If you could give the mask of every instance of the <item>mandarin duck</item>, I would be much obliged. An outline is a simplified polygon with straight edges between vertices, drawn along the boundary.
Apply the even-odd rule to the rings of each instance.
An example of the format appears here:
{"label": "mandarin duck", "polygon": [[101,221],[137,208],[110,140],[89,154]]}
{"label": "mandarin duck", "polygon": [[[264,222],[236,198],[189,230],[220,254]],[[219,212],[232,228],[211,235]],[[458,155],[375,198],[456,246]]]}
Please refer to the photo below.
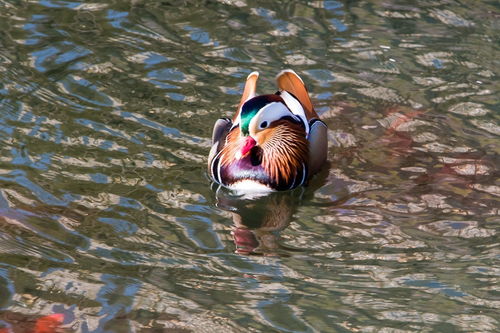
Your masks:
{"label": "mandarin duck", "polygon": [[265,95],[255,95],[259,72],[252,72],[247,78],[241,100],[233,119],[223,118],[218,119],[213,127],[212,144],[208,161],[208,173],[216,183],[238,192],[263,192],[288,190],[307,184],[308,179],[321,169],[327,158],[327,127],[315,111],[304,83],[300,77],[292,70],[283,70],[276,77],[278,93]]}

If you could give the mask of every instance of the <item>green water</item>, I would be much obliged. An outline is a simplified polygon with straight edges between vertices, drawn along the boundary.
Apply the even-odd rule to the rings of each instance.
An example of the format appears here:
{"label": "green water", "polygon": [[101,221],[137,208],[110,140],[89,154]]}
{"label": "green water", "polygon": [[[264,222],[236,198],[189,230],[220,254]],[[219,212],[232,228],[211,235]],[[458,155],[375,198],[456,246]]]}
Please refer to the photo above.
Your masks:
{"label": "green water", "polygon": [[[38,318],[52,314],[65,315],[59,331],[80,332],[500,332],[499,157],[500,2],[496,1],[449,0],[427,1],[143,1],[78,2],[51,0],[16,1],[0,0],[0,332],[29,332]],[[243,200],[211,185],[205,171],[212,126],[217,118],[234,114],[247,75],[254,70],[260,71],[260,93],[274,93],[274,75],[284,68],[293,68],[307,83],[317,110],[329,127],[328,165],[306,188],[255,200]]]}

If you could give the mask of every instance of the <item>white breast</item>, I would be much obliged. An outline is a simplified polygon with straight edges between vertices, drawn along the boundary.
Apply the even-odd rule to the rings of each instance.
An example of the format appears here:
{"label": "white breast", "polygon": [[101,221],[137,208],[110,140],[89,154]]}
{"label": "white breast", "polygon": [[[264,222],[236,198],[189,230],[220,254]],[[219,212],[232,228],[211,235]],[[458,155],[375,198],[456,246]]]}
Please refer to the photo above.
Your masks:
{"label": "white breast", "polygon": [[262,184],[262,183],[251,180],[241,180],[230,185],[228,188],[232,190],[236,195],[240,195],[247,199],[255,198],[266,195],[270,193],[275,191],[275,190],[266,185]]}

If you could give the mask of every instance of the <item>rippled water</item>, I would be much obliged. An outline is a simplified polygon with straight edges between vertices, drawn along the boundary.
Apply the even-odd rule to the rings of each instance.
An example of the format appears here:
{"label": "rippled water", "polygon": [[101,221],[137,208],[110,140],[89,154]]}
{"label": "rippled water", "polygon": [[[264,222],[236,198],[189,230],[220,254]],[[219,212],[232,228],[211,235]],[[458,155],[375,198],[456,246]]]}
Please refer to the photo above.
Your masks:
{"label": "rippled water", "polygon": [[[0,332],[32,331],[44,315],[63,314],[58,331],[105,332],[274,332],[500,332],[499,159],[499,67],[500,6],[498,1],[351,1],[142,1],[77,2],[57,0],[0,1]],[[217,117],[233,115],[246,76],[253,70],[261,71],[261,92],[274,92],[273,76],[283,68],[292,68],[304,77],[320,115],[329,127],[329,166],[306,188],[253,201],[239,199],[210,185],[205,170],[212,126]]]}

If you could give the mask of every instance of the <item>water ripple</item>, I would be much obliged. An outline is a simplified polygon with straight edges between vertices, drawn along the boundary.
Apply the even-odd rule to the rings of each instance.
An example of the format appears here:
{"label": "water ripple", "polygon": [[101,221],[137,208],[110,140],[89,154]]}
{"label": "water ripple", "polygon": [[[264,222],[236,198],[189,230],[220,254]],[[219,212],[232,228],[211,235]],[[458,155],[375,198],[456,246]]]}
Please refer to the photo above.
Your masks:
{"label": "water ripple", "polygon": [[[322,1],[279,3],[217,0],[201,5],[195,1],[116,1],[112,3],[44,0],[20,3],[0,0],[0,203],[0,328],[29,331],[50,314],[64,319],[58,330],[108,332],[147,331],[239,332],[243,331],[336,332],[498,331],[498,241],[498,113],[497,6],[491,0],[471,3],[443,1],[403,2],[374,2]],[[232,117],[247,75],[254,70],[261,72],[259,93],[274,92],[273,75],[289,66],[303,76],[318,112],[329,127],[328,167],[313,179],[307,188],[250,200],[236,197],[222,188],[211,188],[205,172],[213,122],[220,116]]]}

